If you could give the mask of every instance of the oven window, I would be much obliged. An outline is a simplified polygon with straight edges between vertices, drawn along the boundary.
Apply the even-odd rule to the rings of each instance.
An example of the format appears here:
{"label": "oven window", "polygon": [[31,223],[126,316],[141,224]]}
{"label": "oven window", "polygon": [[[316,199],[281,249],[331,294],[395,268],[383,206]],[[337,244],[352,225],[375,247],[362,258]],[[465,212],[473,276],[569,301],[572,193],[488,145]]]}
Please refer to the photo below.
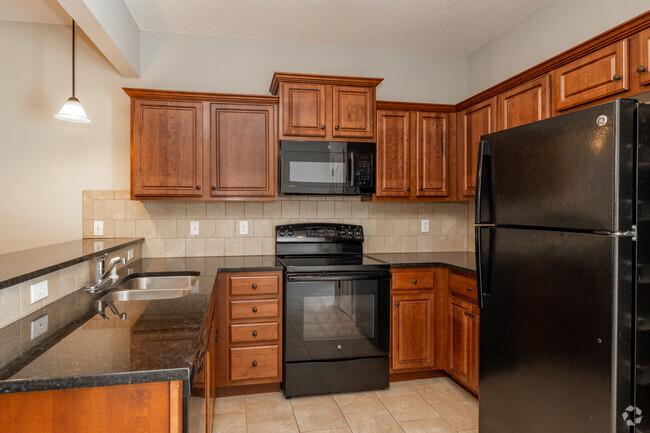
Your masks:
{"label": "oven window", "polygon": [[290,167],[289,174],[290,172],[289,180],[293,183],[321,183],[326,184],[337,183],[341,184],[345,182],[346,166],[343,162],[320,162],[298,161],[293,160],[289,162]]}
{"label": "oven window", "polygon": [[388,352],[389,300],[379,290],[380,284],[378,280],[347,280],[337,281],[290,282],[287,285],[286,332],[286,361],[297,361],[337,359],[378,356],[383,356]]}

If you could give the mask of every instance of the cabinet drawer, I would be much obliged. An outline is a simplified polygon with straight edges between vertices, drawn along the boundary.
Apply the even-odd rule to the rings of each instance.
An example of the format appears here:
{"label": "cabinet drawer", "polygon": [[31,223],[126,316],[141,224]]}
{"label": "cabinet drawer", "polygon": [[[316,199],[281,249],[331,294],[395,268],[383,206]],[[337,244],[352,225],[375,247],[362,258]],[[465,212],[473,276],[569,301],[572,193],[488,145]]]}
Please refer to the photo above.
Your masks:
{"label": "cabinet drawer", "polygon": [[453,273],[449,274],[448,284],[450,292],[454,295],[462,297],[473,301],[478,303],[477,285],[477,281],[473,278],[460,275]]}
{"label": "cabinet drawer", "polygon": [[233,348],[230,349],[230,381],[260,380],[277,378],[279,380],[279,345],[272,345],[272,346]]}
{"label": "cabinet drawer", "polygon": [[279,291],[279,276],[275,275],[261,275],[259,276],[233,276],[229,277],[230,294],[231,296],[254,295],[266,295],[277,294]]}
{"label": "cabinet drawer", "polygon": [[417,271],[405,273],[393,273],[392,277],[393,281],[393,290],[433,289],[434,285],[434,277],[433,273],[430,269],[429,271]]}
{"label": "cabinet drawer", "polygon": [[279,322],[270,322],[268,323],[240,324],[230,325],[230,343],[235,344],[264,342],[275,341],[279,339]]}
{"label": "cabinet drawer", "polygon": [[279,302],[276,298],[269,300],[260,300],[238,301],[230,301],[230,320],[251,319],[274,318],[278,317],[279,311]]}

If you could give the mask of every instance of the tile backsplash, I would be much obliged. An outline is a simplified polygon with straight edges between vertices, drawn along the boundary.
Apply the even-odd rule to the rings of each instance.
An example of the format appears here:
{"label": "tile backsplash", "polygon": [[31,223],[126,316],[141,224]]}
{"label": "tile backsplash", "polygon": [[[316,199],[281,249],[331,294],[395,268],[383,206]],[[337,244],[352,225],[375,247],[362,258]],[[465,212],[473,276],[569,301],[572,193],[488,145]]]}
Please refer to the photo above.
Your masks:
{"label": "tile backsplash", "polygon": [[[364,251],[368,253],[402,252],[463,251],[468,249],[468,230],[471,226],[471,217],[468,213],[469,205],[463,202],[453,203],[362,202],[359,197],[327,197],[317,196],[281,197],[275,202],[234,202],[130,201],[129,191],[95,190],[83,192],[83,238],[118,237],[142,237],[146,239],[143,249],[143,257],[224,256],[274,254],[275,244],[275,225],[306,222],[332,222],[361,225],[364,229],[365,239]],[[93,236],[93,221],[103,221],[103,236]],[[190,235],[190,221],[199,221],[199,236]],[[242,219],[248,222],[248,235],[239,235],[239,223]],[[429,219],[429,233],[421,233],[421,219]]]}

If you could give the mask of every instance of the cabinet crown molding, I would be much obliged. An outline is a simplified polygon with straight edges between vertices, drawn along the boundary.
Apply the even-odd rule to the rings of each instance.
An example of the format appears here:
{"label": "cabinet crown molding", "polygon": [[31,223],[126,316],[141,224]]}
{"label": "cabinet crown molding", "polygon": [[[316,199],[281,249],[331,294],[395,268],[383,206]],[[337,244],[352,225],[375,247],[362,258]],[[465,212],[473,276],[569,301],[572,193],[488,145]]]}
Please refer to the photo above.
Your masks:
{"label": "cabinet crown molding", "polygon": [[187,91],[162,90],[156,89],[127,88],[122,88],[131,98],[148,99],[175,100],[192,101],[246,103],[265,104],[269,104],[278,105],[278,97],[271,95],[258,95],[225,93],[218,93]]}
{"label": "cabinet crown molding", "polygon": [[383,81],[383,78],[356,77],[350,76],[320,75],[318,74],[310,74],[275,72],[273,76],[270,88],[270,94],[277,95],[280,82],[304,83],[315,84],[351,86],[376,87]]}

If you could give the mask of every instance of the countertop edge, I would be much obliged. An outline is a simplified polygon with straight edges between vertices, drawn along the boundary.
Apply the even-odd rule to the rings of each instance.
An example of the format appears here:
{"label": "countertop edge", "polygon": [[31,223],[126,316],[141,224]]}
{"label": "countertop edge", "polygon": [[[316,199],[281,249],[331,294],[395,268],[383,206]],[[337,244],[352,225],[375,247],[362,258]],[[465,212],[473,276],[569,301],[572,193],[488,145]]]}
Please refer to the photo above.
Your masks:
{"label": "countertop edge", "polygon": [[407,268],[430,267],[444,267],[471,275],[476,276],[476,271],[471,269],[456,265],[454,265],[444,262],[417,262],[415,263],[402,263],[390,264],[389,262],[391,268]]}
{"label": "countertop edge", "polygon": [[[120,249],[132,245],[144,242],[145,238],[137,238],[119,244],[77,257],[39,269],[2,281],[0,281],[0,290],[38,277],[44,275],[60,270],[91,259]],[[102,239],[98,239],[100,242]]]}
{"label": "countertop edge", "polygon": [[231,273],[242,272],[261,272],[282,271],[284,267],[280,266],[263,266],[247,267],[243,266],[241,267],[227,267],[219,268],[217,272],[220,273],[228,273],[233,272]]}

